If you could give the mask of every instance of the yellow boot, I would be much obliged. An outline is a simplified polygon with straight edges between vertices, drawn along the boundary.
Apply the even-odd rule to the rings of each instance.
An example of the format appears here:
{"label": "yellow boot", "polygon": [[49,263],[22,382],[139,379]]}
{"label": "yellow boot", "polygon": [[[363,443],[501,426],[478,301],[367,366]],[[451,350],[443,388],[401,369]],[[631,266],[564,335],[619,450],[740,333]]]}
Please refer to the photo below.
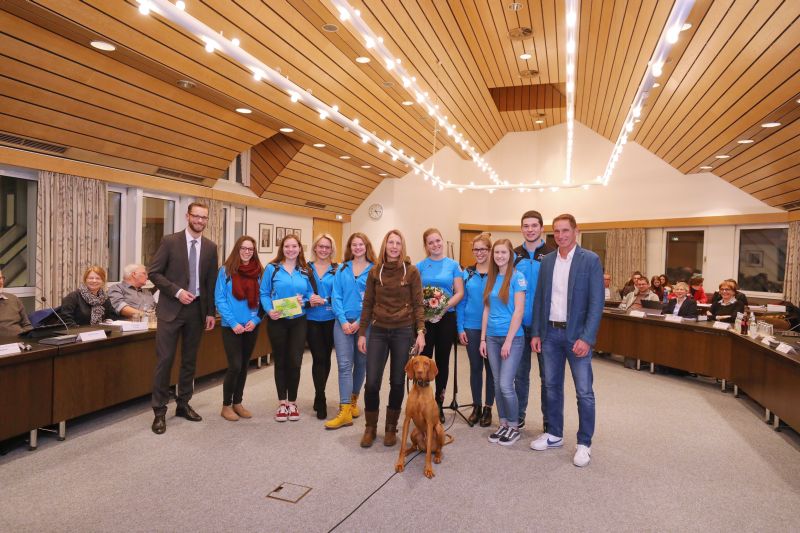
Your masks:
{"label": "yellow boot", "polygon": [[351,412],[351,404],[341,404],[339,413],[335,418],[328,421],[324,424],[326,429],[337,429],[346,426],[352,426],[353,424]]}
{"label": "yellow boot", "polygon": [[357,404],[359,396],[358,394],[352,394],[351,397],[351,415],[353,419],[358,418],[360,415],[360,411]]}

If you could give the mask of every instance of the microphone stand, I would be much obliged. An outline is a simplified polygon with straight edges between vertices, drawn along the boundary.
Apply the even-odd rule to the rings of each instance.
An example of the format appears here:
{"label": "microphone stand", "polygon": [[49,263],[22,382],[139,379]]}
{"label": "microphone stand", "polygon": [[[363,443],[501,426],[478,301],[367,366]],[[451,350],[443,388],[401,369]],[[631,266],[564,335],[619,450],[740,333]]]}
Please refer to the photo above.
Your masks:
{"label": "microphone stand", "polygon": [[459,409],[463,407],[470,407],[471,404],[460,406],[457,399],[458,391],[458,352],[457,348],[459,344],[459,340],[457,334],[453,344],[453,394],[451,403],[445,407],[443,404],[443,409],[449,409],[455,411],[470,427],[474,427],[474,424],[470,423],[467,416],[464,415]]}
{"label": "microphone stand", "polygon": [[64,321],[53,307],[48,304],[46,297],[42,296],[40,298],[40,302],[44,305],[49,309],[53,311],[53,313],[65,327],[67,334],[69,334],[69,327],[65,321]]}

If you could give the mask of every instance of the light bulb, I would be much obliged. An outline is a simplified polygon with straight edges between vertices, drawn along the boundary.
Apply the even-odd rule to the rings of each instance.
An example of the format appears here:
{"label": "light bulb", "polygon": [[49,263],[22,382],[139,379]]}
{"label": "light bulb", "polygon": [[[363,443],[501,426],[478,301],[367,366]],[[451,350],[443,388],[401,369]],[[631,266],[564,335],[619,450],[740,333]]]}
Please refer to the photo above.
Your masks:
{"label": "light bulb", "polygon": [[177,0],[175,4],[178,9],[182,11],[184,11],[186,7],[186,5],[184,1],[182,0]]}
{"label": "light bulb", "polygon": [[240,40],[237,38],[233,38],[231,41],[231,43],[234,45],[232,46],[239,47],[240,45]]}
{"label": "light bulb", "polygon": [[138,9],[141,14],[144,15],[149,15],[150,11],[150,7],[149,2],[148,2],[144,0],[140,0],[140,4]]}

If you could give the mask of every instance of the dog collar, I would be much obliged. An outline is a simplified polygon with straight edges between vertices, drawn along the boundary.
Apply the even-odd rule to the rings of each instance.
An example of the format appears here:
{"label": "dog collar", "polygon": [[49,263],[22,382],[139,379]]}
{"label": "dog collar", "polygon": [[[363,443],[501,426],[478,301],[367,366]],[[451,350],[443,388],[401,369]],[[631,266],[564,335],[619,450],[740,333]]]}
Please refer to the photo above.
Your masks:
{"label": "dog collar", "polygon": [[415,385],[422,387],[425,387],[429,386],[430,382],[431,381],[418,380],[414,380]]}

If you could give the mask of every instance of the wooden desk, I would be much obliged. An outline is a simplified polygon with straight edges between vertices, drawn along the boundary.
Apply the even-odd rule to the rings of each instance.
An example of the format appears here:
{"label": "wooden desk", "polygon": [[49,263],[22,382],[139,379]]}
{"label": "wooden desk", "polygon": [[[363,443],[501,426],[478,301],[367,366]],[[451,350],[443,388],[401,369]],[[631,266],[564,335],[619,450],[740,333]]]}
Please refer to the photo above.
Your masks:
{"label": "wooden desk", "polygon": [[[52,395],[53,361],[58,351],[56,347],[29,342],[32,347],[31,351],[0,357],[0,441],[32,430],[30,447],[36,448],[35,430],[39,427],[49,425],[52,419]],[[17,342],[18,338],[0,339],[0,343]]]}

